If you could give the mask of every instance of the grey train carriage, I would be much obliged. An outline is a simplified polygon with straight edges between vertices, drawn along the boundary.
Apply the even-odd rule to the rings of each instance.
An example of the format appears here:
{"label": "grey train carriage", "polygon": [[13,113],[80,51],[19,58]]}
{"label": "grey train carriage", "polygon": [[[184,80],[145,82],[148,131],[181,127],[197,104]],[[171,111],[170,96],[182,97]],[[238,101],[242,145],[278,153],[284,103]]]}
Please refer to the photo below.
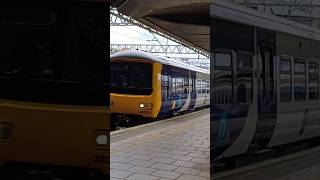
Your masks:
{"label": "grey train carriage", "polygon": [[268,149],[275,149],[284,145],[316,138],[320,136],[319,68],[320,60],[320,31],[307,26],[277,17],[260,13],[255,10],[221,1],[215,0],[210,6],[210,20],[212,25],[211,34],[211,44],[212,48],[211,55],[211,135],[211,160],[218,161]]}

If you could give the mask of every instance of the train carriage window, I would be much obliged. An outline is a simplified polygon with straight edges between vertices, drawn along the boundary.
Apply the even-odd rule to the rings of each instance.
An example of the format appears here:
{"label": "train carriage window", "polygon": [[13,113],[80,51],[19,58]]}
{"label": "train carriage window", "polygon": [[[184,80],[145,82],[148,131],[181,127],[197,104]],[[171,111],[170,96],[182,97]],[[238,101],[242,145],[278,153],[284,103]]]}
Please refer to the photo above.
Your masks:
{"label": "train carriage window", "polygon": [[179,77],[176,79],[177,87],[176,93],[182,95],[180,94],[184,94],[183,90],[184,92],[183,87],[183,78],[181,77]]}
{"label": "train carriage window", "polygon": [[169,76],[165,74],[163,75],[162,76],[163,87],[162,91],[163,99],[168,99],[169,95],[169,88],[170,90],[169,83]]}
{"label": "train carriage window", "polygon": [[172,93],[176,93],[176,78],[175,77],[171,77],[172,89]]}
{"label": "train carriage window", "polygon": [[252,97],[252,55],[248,53],[238,53],[237,56],[237,77],[238,87],[237,89],[238,103],[248,103],[251,101]]}
{"label": "train carriage window", "polygon": [[197,87],[196,85],[197,89],[197,94],[202,94],[202,81],[203,80],[199,79],[197,81]]}
{"label": "train carriage window", "polygon": [[184,85],[183,83],[184,89],[184,94],[189,94],[189,79],[190,78],[186,77],[184,79]]}
{"label": "train carriage window", "polygon": [[309,99],[313,100],[315,99],[319,99],[319,65],[315,63],[310,63],[308,67],[309,77]]}
{"label": "train carriage window", "polygon": [[295,100],[297,101],[301,101],[306,99],[306,68],[305,63],[299,61],[295,61],[295,69],[294,86],[294,92]]}
{"label": "train carriage window", "polygon": [[221,53],[216,53],[215,56],[215,66],[216,66],[227,67],[225,66],[230,67],[232,65],[231,58],[231,54]]}
{"label": "train carriage window", "polygon": [[233,83],[232,62],[232,57],[230,53],[216,53],[215,56],[215,61],[214,82],[215,83],[214,90],[214,104],[224,105],[225,104],[232,104],[233,94]]}
{"label": "train carriage window", "polygon": [[291,75],[291,62],[290,60],[286,60],[282,59],[281,61],[280,59],[280,76],[279,80],[280,94],[280,100],[283,102],[290,102],[292,97],[291,88],[292,90]]}

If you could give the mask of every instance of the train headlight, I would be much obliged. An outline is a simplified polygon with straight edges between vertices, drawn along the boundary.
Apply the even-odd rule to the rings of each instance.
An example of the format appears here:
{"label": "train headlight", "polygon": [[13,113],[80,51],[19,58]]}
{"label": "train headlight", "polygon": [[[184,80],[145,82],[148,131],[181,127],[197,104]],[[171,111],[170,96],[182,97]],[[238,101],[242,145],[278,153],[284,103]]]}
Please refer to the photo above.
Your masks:
{"label": "train headlight", "polygon": [[95,132],[94,141],[95,139],[95,144],[97,148],[103,148],[107,147],[107,146],[109,142],[109,137],[107,131],[103,130],[96,130]]}
{"label": "train headlight", "polygon": [[0,142],[3,141],[10,141],[12,138],[12,134],[13,130],[11,129],[13,129],[11,124],[5,123],[0,123]]}
{"label": "train headlight", "polygon": [[106,135],[97,135],[96,140],[96,144],[99,145],[107,145],[108,141],[108,136]]}
{"label": "train headlight", "polygon": [[139,102],[139,108],[142,109],[147,110],[151,110],[152,108],[152,103],[141,102],[140,104]]}

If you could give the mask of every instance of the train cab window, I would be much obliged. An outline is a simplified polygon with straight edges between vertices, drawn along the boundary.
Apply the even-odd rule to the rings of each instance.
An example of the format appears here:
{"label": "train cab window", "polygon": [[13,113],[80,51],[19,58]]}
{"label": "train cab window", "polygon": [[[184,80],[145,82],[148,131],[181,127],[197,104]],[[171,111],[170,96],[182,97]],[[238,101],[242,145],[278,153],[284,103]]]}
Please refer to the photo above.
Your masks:
{"label": "train cab window", "polygon": [[215,59],[214,82],[215,86],[214,87],[214,95],[213,99],[215,104],[219,105],[223,105],[232,104],[233,94],[233,78],[232,59],[232,55],[229,53],[216,53],[215,55]]}
{"label": "train cab window", "polygon": [[125,93],[141,95],[147,95],[152,93],[152,64],[146,63],[124,62],[111,62],[110,71],[111,69],[111,92],[116,93]]}
{"label": "train cab window", "polygon": [[31,78],[52,79],[55,73],[54,66],[54,58],[53,54],[55,41],[53,37],[55,36],[54,32],[56,29],[56,22],[54,18],[58,14],[48,9],[26,9],[19,9],[1,8],[0,29],[0,34],[1,38],[0,45],[1,50],[0,57],[1,58],[0,65],[0,74],[3,76],[7,76],[12,77],[16,75],[27,79]]}
{"label": "train cab window", "polygon": [[280,66],[279,64],[280,70],[279,80],[280,94],[280,100],[283,102],[290,102],[292,98],[292,94],[291,89],[292,89],[291,76],[291,61],[289,60],[283,59],[281,60],[280,61]]}
{"label": "train cab window", "polygon": [[315,63],[309,63],[308,69],[309,75],[309,99],[313,100],[318,99],[319,99],[319,65]]}
{"label": "train cab window", "polygon": [[294,67],[295,71],[294,82],[294,92],[295,100],[298,101],[302,101],[306,99],[306,68],[305,63],[299,61],[295,61],[295,65]]}

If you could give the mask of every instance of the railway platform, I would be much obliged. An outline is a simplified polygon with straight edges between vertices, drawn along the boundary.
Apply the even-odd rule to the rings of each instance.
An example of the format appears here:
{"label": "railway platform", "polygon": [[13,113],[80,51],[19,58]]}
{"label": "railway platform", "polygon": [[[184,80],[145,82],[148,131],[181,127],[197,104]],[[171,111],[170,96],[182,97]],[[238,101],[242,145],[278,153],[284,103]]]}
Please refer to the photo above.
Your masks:
{"label": "railway platform", "polygon": [[320,180],[320,147],[313,147],[315,148],[308,149],[295,153],[276,158],[274,158],[260,162],[230,170],[219,173],[214,174],[212,178],[215,180],[257,180],[255,179],[264,180],[268,180],[272,179],[277,180]]}
{"label": "railway platform", "polygon": [[206,180],[210,179],[210,130],[209,109],[203,110],[165,120],[116,131],[111,133],[111,167],[110,171],[112,180],[118,180],[122,179],[129,180],[164,180],[168,179],[187,180]]}

